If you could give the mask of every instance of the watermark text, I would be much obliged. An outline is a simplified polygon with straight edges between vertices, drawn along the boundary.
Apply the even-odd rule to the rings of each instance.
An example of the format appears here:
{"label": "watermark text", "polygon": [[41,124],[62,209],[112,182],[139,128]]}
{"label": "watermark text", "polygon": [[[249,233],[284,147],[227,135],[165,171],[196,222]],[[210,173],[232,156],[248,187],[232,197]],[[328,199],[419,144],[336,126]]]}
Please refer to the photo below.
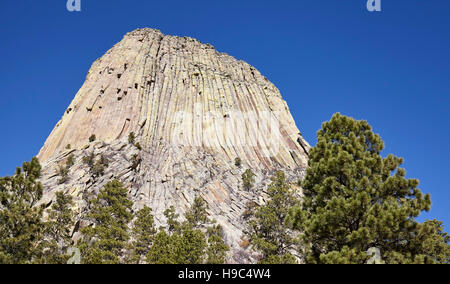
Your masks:
{"label": "watermark text", "polygon": [[66,7],[69,12],[81,12],[81,0],[68,0],[66,6]]}
{"label": "watermark text", "polygon": [[381,0],[368,0],[367,3],[367,10],[371,12],[380,12],[382,11],[381,6]]}

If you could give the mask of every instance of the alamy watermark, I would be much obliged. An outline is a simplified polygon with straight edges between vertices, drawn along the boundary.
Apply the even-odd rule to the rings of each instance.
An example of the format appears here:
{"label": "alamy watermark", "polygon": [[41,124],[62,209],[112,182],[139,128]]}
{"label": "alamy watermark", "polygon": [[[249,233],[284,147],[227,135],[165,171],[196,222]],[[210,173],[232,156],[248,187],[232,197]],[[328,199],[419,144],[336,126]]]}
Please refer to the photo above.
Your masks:
{"label": "alamy watermark", "polygon": [[80,12],[81,10],[81,0],[68,0],[66,6],[67,10],[70,12]]}
{"label": "alamy watermark", "polygon": [[79,249],[75,247],[69,247],[67,251],[67,255],[70,256],[70,257],[67,262],[67,264],[81,264],[81,254],[80,249]]}
{"label": "alamy watermark", "polygon": [[367,3],[367,10],[371,12],[376,12],[374,11],[380,12],[382,10],[381,7],[381,0],[368,0]]}
{"label": "alamy watermark", "polygon": [[381,253],[380,249],[375,247],[373,247],[368,249],[367,254],[370,258],[367,262],[367,264],[384,264],[384,261],[382,260]]}
{"label": "alamy watermark", "polygon": [[[81,10],[81,0],[67,0],[67,2],[66,6],[68,11],[71,12],[80,12]],[[371,12],[375,12],[375,11],[379,12],[382,11],[381,6],[381,0],[367,0],[367,10]]]}

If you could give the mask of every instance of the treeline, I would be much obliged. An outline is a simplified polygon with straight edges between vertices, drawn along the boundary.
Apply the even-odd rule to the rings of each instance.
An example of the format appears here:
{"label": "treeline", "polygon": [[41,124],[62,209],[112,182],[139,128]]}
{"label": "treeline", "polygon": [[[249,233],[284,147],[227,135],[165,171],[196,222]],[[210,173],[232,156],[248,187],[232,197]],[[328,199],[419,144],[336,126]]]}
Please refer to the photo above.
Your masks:
{"label": "treeline", "polygon": [[[200,197],[196,198],[192,207],[186,213],[184,222],[180,222],[173,207],[164,212],[168,222],[168,228],[156,228],[151,208],[145,207],[134,214],[132,210],[133,203],[128,198],[128,190],[117,180],[108,182],[95,198],[89,201],[89,213],[83,218],[89,221],[89,226],[80,229],[82,237],[75,245],[72,239],[73,229],[75,225],[72,196],[57,191],[54,203],[48,209],[46,204],[36,206],[42,197],[43,187],[37,180],[40,176],[41,167],[35,157],[31,162],[23,164],[22,169],[18,168],[14,176],[0,179],[0,264],[66,264],[73,255],[68,255],[68,251],[75,252],[73,262],[87,264],[223,264],[229,247],[224,243],[222,236],[222,228],[208,218],[206,204]],[[77,261],[76,252],[73,247],[81,251]]]}
{"label": "treeline", "polygon": [[[419,181],[415,179],[407,179],[405,170],[401,166],[404,160],[391,154],[384,158],[380,154],[384,147],[384,143],[378,135],[374,134],[370,125],[365,121],[358,121],[336,113],[329,122],[324,123],[318,133],[317,145],[310,150],[308,167],[306,177],[297,183],[303,190],[301,201],[297,198],[281,171],[277,173],[268,189],[269,200],[264,206],[258,206],[250,218],[250,242],[262,255],[261,263],[355,264],[374,263],[401,264],[450,264],[450,238],[444,230],[442,221],[430,220],[420,224],[416,219],[422,211],[430,211],[431,199],[429,194],[424,195],[418,187]],[[243,185],[249,187],[249,178],[253,175],[247,173],[243,177]]]}
{"label": "treeline", "polygon": [[[244,246],[259,253],[259,262],[263,264],[289,264],[300,263],[323,264],[352,264],[375,263],[404,264],[450,264],[450,238],[444,230],[442,222],[434,220],[421,223],[416,220],[421,212],[431,210],[431,196],[420,191],[418,180],[406,178],[406,171],[401,167],[403,160],[393,155],[383,158],[380,153],[385,147],[380,137],[374,133],[368,123],[337,114],[319,130],[317,145],[310,150],[306,177],[295,186],[288,182],[284,173],[280,171],[276,172],[266,190],[267,202],[261,205],[250,203],[243,216],[248,225],[246,233],[248,244]],[[145,207],[137,212],[132,212],[133,204],[128,198],[128,191],[118,180],[110,181],[88,204],[88,214],[83,217],[90,225],[80,229],[82,238],[74,245],[72,236],[75,217],[72,210],[73,202],[71,196],[58,192],[53,204],[37,206],[42,197],[43,187],[38,181],[41,168],[36,158],[17,170],[15,176],[0,178],[0,263],[67,263],[70,257],[66,252],[75,245],[80,251],[81,263],[94,264],[146,263],[151,264],[220,264],[225,262],[229,248],[223,240],[222,228],[208,218],[206,203],[198,196],[182,222],[172,206],[164,214],[168,222],[166,228],[156,228],[151,208]],[[242,187],[246,190],[254,190],[255,176],[251,170],[246,170],[242,177]],[[236,159],[236,165],[242,166],[242,162]],[[294,190],[301,187],[301,193]]]}

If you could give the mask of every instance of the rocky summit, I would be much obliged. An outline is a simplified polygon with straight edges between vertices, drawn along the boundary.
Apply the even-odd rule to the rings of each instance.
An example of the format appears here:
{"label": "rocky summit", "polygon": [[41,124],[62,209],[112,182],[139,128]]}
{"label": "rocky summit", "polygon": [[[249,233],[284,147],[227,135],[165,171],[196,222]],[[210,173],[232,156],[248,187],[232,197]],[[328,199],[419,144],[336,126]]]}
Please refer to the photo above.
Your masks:
{"label": "rocky summit", "polygon": [[[309,145],[302,137],[286,104],[277,88],[255,68],[224,53],[220,53],[212,46],[188,37],[167,36],[154,29],[139,29],[130,33],[91,66],[85,82],[46,141],[38,156],[43,168],[42,182],[45,188],[44,202],[50,204],[57,191],[69,192],[76,201],[76,212],[80,219],[74,231],[74,239],[79,238],[78,228],[89,225],[82,217],[89,210],[85,196],[96,194],[110,180],[117,179],[129,188],[129,196],[134,202],[137,210],[146,205],[152,208],[158,225],[164,226],[166,222],[163,212],[171,206],[182,216],[198,195],[208,203],[210,217],[223,227],[225,240],[231,248],[228,258],[229,263],[251,263],[254,255],[243,246],[245,224],[244,213],[249,202],[264,203],[266,196],[264,192],[275,170],[283,170],[294,187],[296,181],[304,176],[308,158]],[[109,162],[102,175],[95,178],[82,158],[89,156],[106,158]],[[254,190],[245,190],[240,177],[247,168],[257,174]],[[72,154],[75,159],[64,183],[60,182],[58,172]],[[130,141],[131,132],[136,137]]]}

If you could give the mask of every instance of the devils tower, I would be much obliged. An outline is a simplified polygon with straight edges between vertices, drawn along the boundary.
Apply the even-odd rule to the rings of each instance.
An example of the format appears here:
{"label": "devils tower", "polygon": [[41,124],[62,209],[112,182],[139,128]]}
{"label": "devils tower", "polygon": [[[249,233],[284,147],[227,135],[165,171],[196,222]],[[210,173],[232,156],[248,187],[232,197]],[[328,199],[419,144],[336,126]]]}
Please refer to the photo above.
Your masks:
{"label": "devils tower", "polygon": [[[164,225],[166,221],[162,213],[172,205],[181,216],[198,195],[208,203],[210,217],[224,227],[224,238],[231,249],[229,262],[246,262],[245,251],[241,246],[245,221],[242,216],[249,202],[264,203],[265,197],[264,190],[275,170],[283,170],[293,184],[303,177],[306,168],[309,145],[302,137],[286,104],[277,88],[253,67],[192,38],[163,35],[160,31],[149,29],[140,29],[127,34],[123,39],[92,65],[85,82],[46,141],[38,156],[43,168],[42,182],[45,188],[45,202],[51,202],[56,191],[66,191],[74,197],[80,226],[84,225],[82,217],[87,210],[86,195],[95,195],[110,179],[119,179],[129,190],[129,196],[135,203],[136,207],[148,206],[152,208],[158,224]],[[97,157],[102,155],[110,161],[102,176],[94,179],[83,161],[83,157],[92,154]],[[66,183],[58,182],[58,169],[73,154],[76,162],[71,168]],[[246,169],[252,169],[256,176],[255,190],[244,190],[240,177]],[[135,134],[135,143],[128,142],[130,133]]]}

